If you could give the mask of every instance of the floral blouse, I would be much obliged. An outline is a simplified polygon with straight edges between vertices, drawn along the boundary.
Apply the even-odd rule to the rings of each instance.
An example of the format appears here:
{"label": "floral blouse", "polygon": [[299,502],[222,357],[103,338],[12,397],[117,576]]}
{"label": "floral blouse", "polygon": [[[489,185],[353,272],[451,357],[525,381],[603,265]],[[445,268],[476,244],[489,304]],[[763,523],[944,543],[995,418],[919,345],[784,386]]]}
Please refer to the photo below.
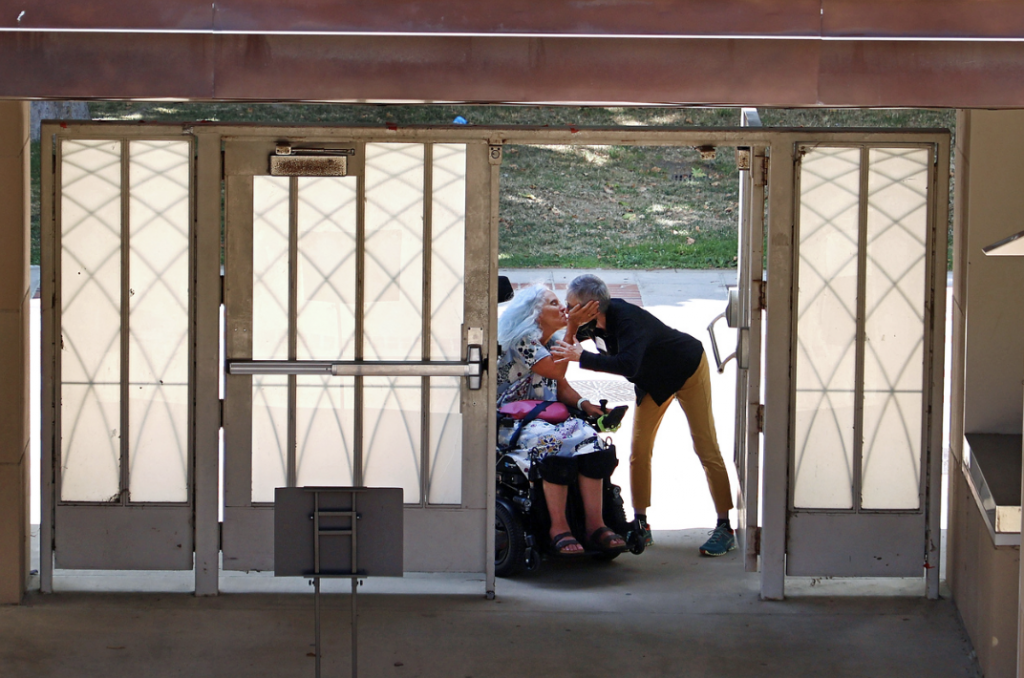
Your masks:
{"label": "floral blouse", "polygon": [[536,338],[524,338],[516,345],[505,350],[498,359],[497,370],[497,391],[498,395],[497,406],[522,400],[557,400],[557,380],[540,376],[532,371],[532,366],[544,358],[551,355],[548,349]]}

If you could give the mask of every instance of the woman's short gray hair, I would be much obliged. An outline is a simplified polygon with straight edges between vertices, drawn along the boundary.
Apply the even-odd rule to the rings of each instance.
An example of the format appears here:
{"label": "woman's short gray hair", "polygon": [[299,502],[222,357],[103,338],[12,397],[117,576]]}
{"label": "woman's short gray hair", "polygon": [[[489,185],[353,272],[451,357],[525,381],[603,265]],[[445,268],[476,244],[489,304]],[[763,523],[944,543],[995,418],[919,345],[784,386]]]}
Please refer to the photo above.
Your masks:
{"label": "woman's short gray hair", "polygon": [[599,312],[606,312],[610,304],[610,294],[606,283],[596,275],[590,274],[584,274],[577,277],[570,282],[567,292],[575,297],[580,304],[585,304],[593,300],[597,300],[599,304]]}

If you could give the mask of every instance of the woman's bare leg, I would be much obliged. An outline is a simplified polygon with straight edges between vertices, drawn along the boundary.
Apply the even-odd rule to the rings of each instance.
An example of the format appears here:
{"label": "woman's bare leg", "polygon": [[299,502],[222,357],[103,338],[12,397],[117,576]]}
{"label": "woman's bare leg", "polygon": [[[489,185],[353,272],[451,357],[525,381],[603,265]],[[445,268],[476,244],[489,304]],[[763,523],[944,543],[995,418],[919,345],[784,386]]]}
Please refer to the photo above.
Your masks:
{"label": "woman's bare leg", "polygon": [[[584,506],[587,538],[597,530],[606,526],[603,519],[603,480],[590,478],[580,475],[578,479],[581,495]],[[625,544],[621,540],[616,540],[613,545]]]}
{"label": "woman's bare leg", "polygon": [[587,535],[604,526],[602,496],[602,480],[590,478],[580,475],[578,480],[585,513],[585,522]]}
{"label": "woman's bare leg", "polygon": [[[543,482],[543,489],[551,520],[551,528],[549,534],[552,538],[556,535],[571,531],[567,522],[566,513],[566,506],[568,490],[567,485],[559,485],[548,482]],[[584,549],[580,544],[566,546],[562,551],[566,553],[579,552]]]}

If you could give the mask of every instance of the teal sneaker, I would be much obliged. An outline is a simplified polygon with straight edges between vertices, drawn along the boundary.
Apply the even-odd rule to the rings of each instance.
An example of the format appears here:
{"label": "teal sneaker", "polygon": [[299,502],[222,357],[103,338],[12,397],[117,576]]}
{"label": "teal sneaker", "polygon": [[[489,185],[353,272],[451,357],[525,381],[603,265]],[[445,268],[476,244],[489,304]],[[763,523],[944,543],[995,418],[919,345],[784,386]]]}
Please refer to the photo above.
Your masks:
{"label": "teal sneaker", "polygon": [[733,530],[723,523],[710,532],[710,538],[700,547],[699,552],[705,556],[715,557],[722,556],[729,552],[737,548],[736,541]]}
{"label": "teal sneaker", "polygon": [[654,542],[650,527],[646,520],[641,518],[636,518],[640,528],[640,533],[644,541],[645,547],[653,546]]}

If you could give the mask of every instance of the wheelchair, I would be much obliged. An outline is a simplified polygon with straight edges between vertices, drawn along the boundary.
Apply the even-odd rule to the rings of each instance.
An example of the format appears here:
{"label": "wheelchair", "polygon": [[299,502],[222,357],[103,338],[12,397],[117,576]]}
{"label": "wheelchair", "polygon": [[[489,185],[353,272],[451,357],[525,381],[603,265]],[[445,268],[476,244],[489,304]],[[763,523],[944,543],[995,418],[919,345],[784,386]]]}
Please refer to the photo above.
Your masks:
{"label": "wheelchair", "polygon": [[[500,577],[512,577],[525,571],[532,572],[539,568],[544,556],[559,557],[550,542],[550,517],[544,495],[540,468],[541,462],[534,449],[530,451],[531,462],[528,476],[509,455],[510,449],[503,450],[499,447],[497,457],[495,527],[495,574]],[[627,521],[620,487],[610,481],[611,472],[618,464],[614,447],[608,439],[607,446],[613,458],[613,465],[603,479],[602,507],[605,524],[626,540],[626,550],[638,555],[643,552],[645,545],[642,533],[636,521]],[[585,515],[575,472],[568,479],[567,520],[574,537],[585,546]],[[612,561],[623,551],[588,551],[584,554],[600,561]],[[499,415],[498,427],[519,425],[519,421]],[[596,421],[570,408],[573,415],[595,425]],[[619,420],[626,408],[617,408]],[[601,401],[602,409],[606,409],[606,401]]]}

